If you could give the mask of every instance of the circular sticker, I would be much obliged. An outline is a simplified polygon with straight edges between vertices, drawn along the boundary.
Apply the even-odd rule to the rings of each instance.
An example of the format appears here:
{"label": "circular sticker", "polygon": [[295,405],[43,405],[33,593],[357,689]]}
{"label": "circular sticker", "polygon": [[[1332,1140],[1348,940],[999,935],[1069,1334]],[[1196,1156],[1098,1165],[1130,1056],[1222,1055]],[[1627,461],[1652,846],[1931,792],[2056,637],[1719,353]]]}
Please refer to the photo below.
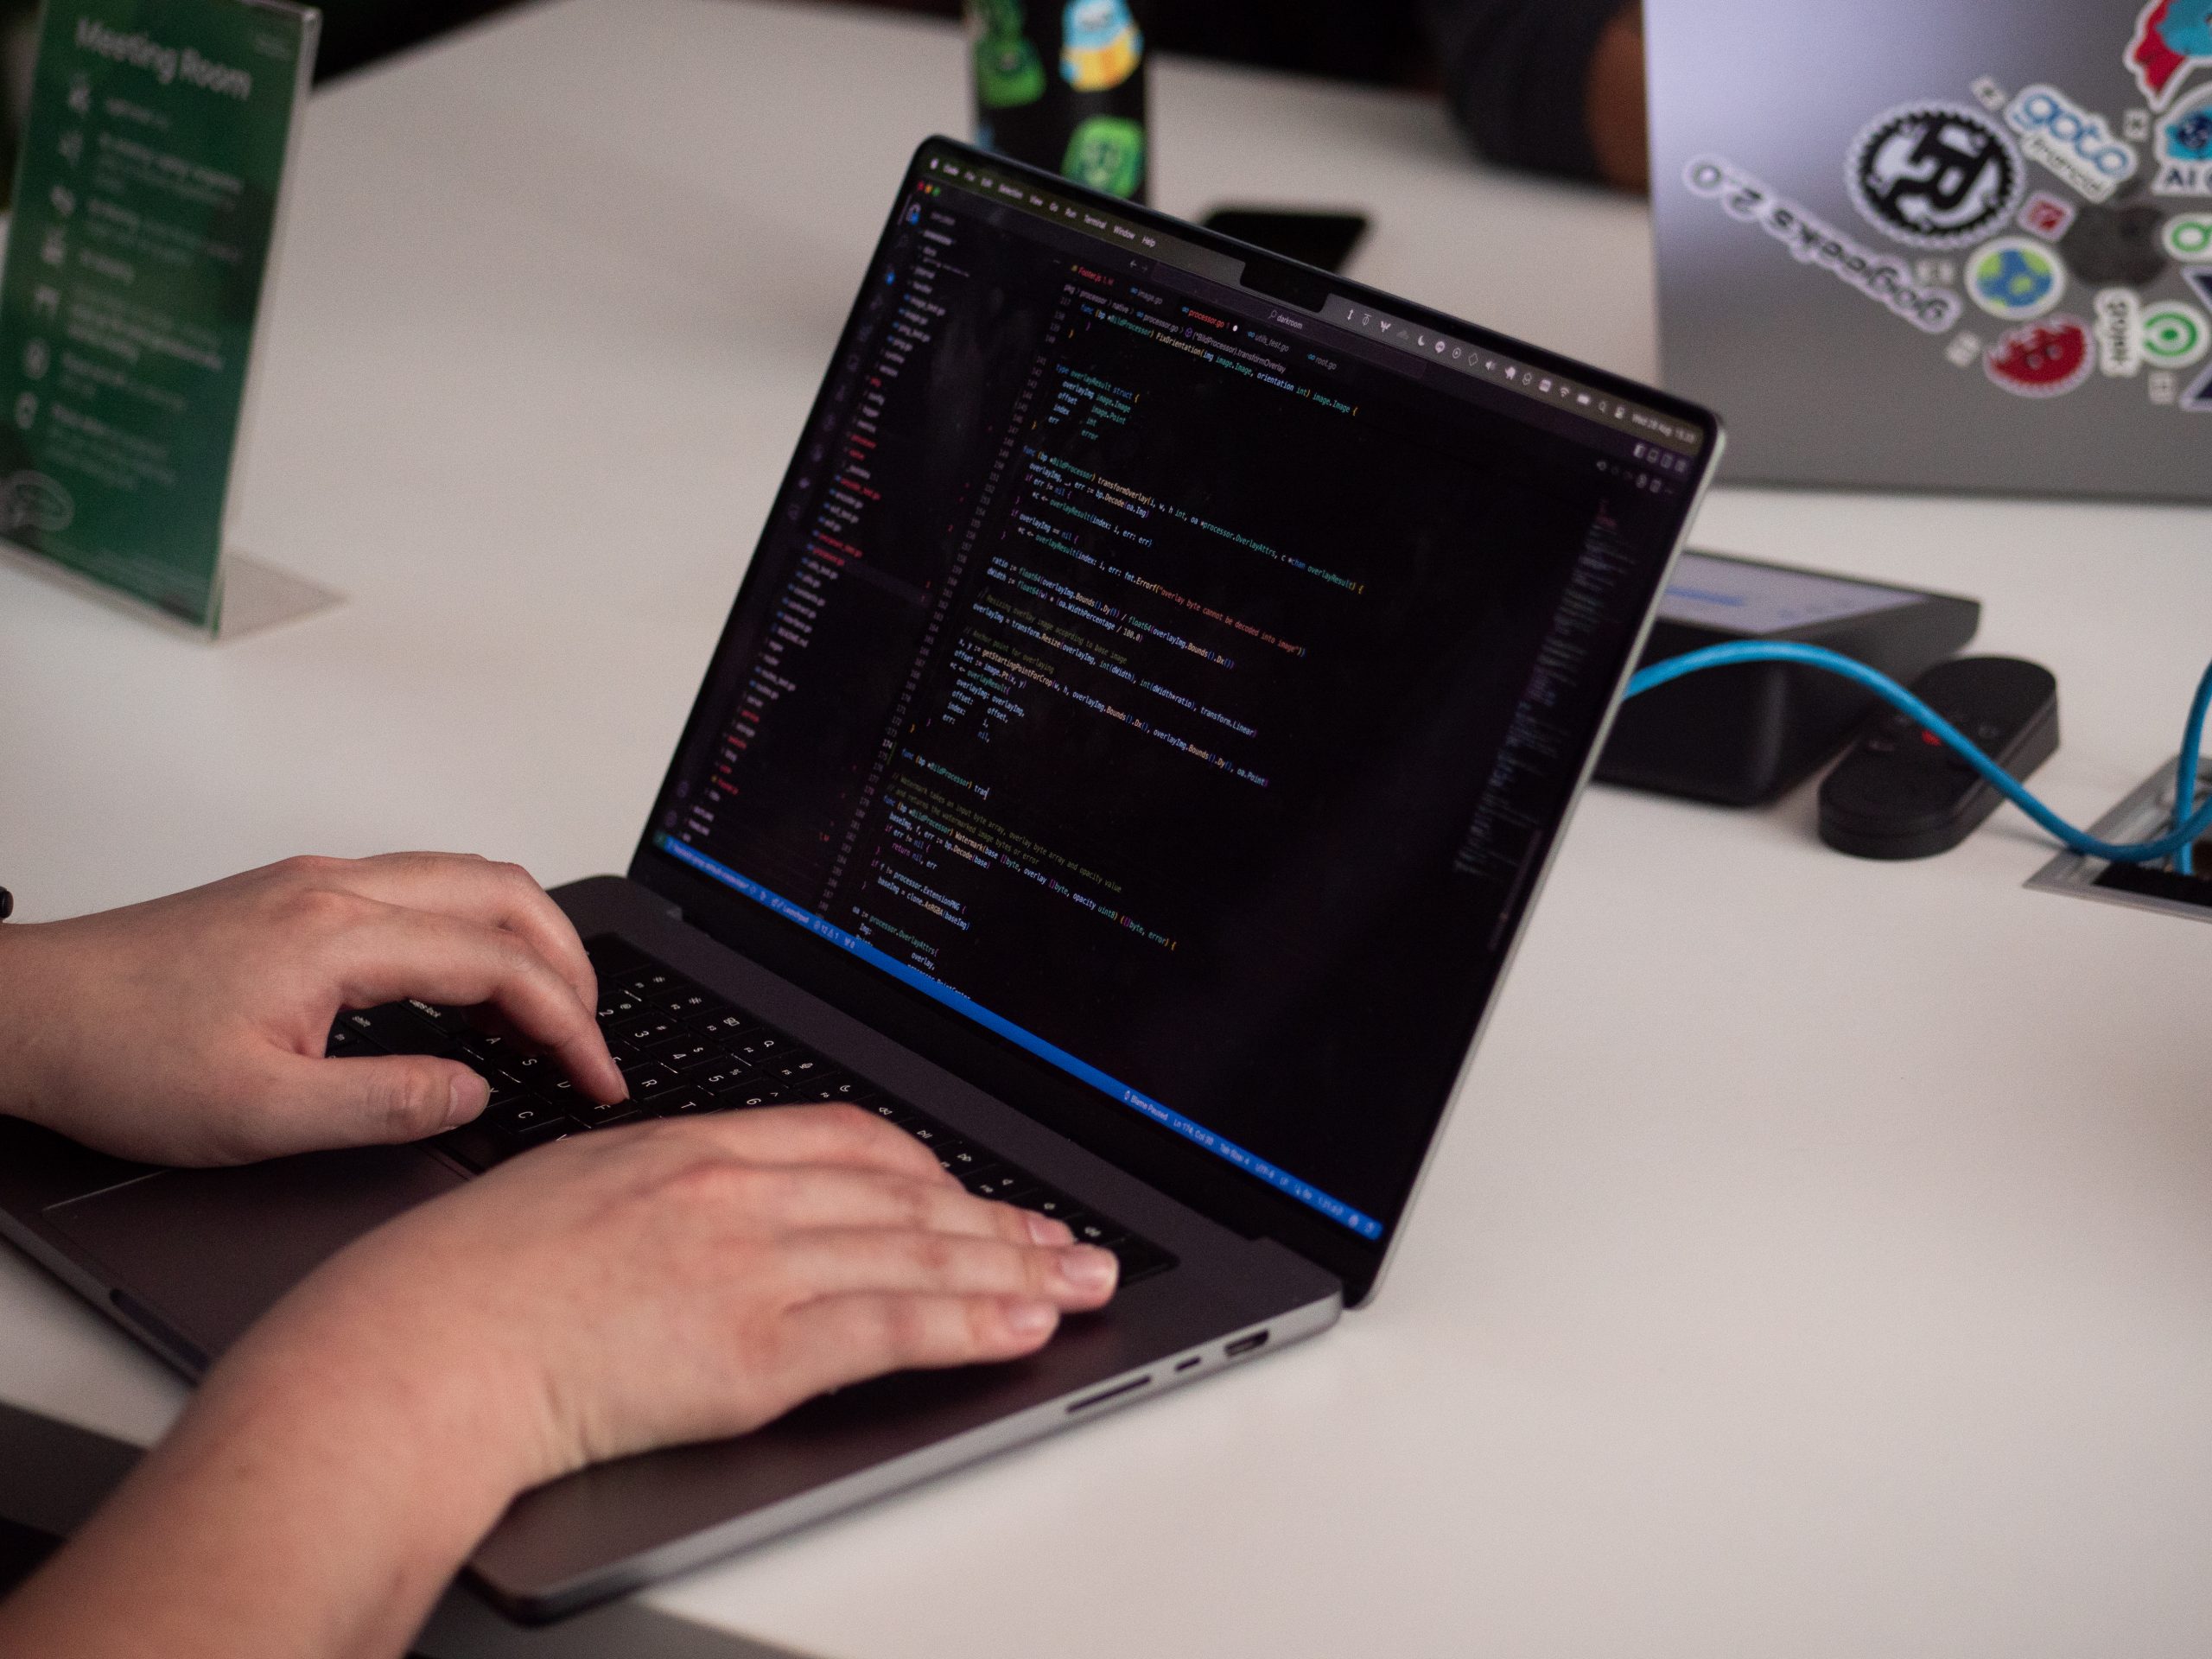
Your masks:
{"label": "circular sticker", "polygon": [[2202,359],[2212,347],[2212,328],[2204,314],[2193,306],[2177,302],[2164,302],[2145,308],[2139,326],[2139,341],[2144,356],[2158,367],[2186,367]]}
{"label": "circular sticker", "polygon": [[2202,261],[2212,255],[2212,214],[2194,213],[2178,215],[2166,220],[2162,236],[2165,250],[2176,259],[2186,262]]}
{"label": "circular sticker", "polygon": [[2024,320],[2041,316],[2056,308],[2066,291],[2067,277],[2057,254],[2047,245],[2025,238],[2006,237],[1993,241],[1974,254],[1966,264],[1967,286],[1976,303],[1991,315],[2010,320]]}
{"label": "circular sticker", "polygon": [[2186,164],[2212,162],[2212,92],[2197,95],[2177,108],[2161,128],[2159,141],[2160,156],[2165,162]]}
{"label": "circular sticker", "polygon": [[1847,181],[1855,206],[1868,220],[1896,240],[1929,249],[1958,248],[1979,239],[2012,214],[2024,190],[2024,168],[2008,133],[1980,111],[1961,105],[1932,102],[1892,109],[1867,125],[1854,142],[1847,163]]}
{"label": "circular sticker", "polygon": [[2094,365],[2094,354],[2089,327],[2077,317],[2059,315],[2011,329],[1989,348],[1983,359],[1987,378],[2007,391],[2024,397],[2047,399],[2072,391],[2088,378]]}

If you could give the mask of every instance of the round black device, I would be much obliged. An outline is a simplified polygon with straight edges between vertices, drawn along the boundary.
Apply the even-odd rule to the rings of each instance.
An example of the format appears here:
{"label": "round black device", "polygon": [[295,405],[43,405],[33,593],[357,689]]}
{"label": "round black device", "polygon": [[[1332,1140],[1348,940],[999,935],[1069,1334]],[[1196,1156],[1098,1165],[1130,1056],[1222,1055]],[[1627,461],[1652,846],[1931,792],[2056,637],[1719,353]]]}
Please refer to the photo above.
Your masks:
{"label": "round black device", "polygon": [[[1821,785],[1820,834],[1836,849],[1870,859],[1907,859],[1929,856],[1955,847],[1995,810],[2000,794],[1931,732],[1902,712],[1878,718]],[[2047,670],[2023,659],[1968,656],[1938,664],[1918,677],[1910,689],[2016,779],[2027,779],[2058,746],[2056,682]]]}

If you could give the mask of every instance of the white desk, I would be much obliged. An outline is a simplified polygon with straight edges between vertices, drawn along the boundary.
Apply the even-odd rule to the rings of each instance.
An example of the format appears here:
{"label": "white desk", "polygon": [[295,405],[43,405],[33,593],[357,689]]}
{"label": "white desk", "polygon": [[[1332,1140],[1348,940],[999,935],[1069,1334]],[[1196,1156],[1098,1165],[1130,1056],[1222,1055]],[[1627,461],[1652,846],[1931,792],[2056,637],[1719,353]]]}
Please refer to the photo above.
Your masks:
{"label": "white desk", "polygon": [[[2047,849],[2013,818],[1936,861],[1885,868],[1829,855],[1811,836],[1809,800],[1735,815],[1598,790],[1580,815],[1383,1296],[1325,1339],[655,1592],[658,1605],[820,1654],[1084,1659],[1143,1654],[2200,1655],[2212,1629],[2212,1109],[2203,989],[2212,934],[2189,923],[2021,891]],[[0,569],[0,872],[32,918],[116,904],[295,851],[451,845],[519,856],[550,883],[622,864],[908,150],[927,130],[963,128],[963,51],[950,30],[909,22],[695,0],[568,0],[342,85],[312,106],[244,513],[244,545],[352,595],[338,613],[219,650],[186,642]],[[1187,213],[1226,198],[1367,206],[1378,223],[1358,276],[1634,373],[1653,370],[1647,230],[1636,205],[1484,173],[1426,102],[1169,64],[1156,78],[1162,205]],[[1982,595],[1986,645],[2048,662],[2064,685],[2065,745],[2039,781],[2060,808],[2091,817],[2171,751],[2190,687],[2212,645],[2212,513],[1734,493],[1708,509],[1703,543]],[[148,1360],[15,1258],[0,1255],[0,1397],[141,1440],[159,1431],[179,1394]]]}

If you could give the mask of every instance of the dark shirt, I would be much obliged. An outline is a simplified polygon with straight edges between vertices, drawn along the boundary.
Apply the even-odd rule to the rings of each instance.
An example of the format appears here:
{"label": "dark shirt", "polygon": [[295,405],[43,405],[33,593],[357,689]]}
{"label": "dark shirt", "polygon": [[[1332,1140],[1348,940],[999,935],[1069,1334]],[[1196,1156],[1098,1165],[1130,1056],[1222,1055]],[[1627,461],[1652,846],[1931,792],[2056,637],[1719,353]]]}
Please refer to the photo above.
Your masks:
{"label": "dark shirt", "polygon": [[1587,130],[1586,89],[1593,49],[1606,24],[1634,0],[1154,0],[1139,10],[1154,44],[1164,49],[1370,81],[1439,80],[1455,118],[1479,151],[1501,163],[1576,177],[1598,176]]}
{"label": "dark shirt", "polygon": [[1591,63],[1600,35],[1629,0],[1421,0],[1424,21],[1433,42],[1447,99],[1457,118],[1479,151],[1503,164],[1593,180],[1599,168],[1590,140],[1586,100]]}

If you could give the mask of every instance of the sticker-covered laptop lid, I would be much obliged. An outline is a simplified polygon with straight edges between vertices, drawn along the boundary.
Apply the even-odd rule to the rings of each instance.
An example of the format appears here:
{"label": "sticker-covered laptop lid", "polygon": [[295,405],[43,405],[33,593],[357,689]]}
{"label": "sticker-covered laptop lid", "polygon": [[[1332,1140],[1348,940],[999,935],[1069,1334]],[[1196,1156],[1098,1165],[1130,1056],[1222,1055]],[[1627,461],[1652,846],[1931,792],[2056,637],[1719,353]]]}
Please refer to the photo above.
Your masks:
{"label": "sticker-covered laptop lid", "polygon": [[2212,499],[2212,4],[2204,0],[1983,0],[1975,5],[1875,0],[1836,14],[1736,0],[1651,0],[1646,10],[1653,100],[1653,172],[1665,380],[1672,391],[1722,410],[1736,434],[1726,476],[1745,481]]}

